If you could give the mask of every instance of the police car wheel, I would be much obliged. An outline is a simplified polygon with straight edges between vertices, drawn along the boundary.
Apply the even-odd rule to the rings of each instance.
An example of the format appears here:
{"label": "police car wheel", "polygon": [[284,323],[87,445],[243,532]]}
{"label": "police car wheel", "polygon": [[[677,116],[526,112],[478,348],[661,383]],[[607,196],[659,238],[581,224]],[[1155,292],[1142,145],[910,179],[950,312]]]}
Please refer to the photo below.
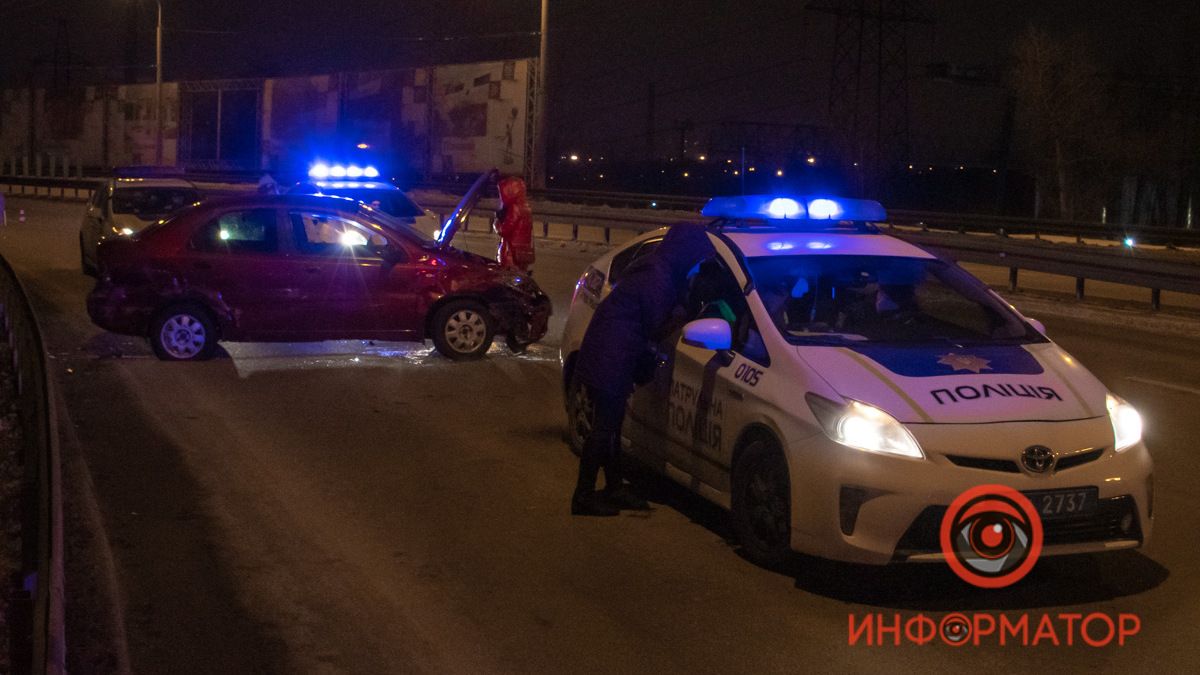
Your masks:
{"label": "police car wheel", "polygon": [[752,440],[742,451],[733,472],[732,514],[734,529],[748,559],[771,569],[782,565],[790,555],[790,485],[786,461],[781,451],[773,442],[762,438]]}
{"label": "police car wheel", "polygon": [[448,303],[435,314],[432,326],[432,335],[435,347],[439,353],[453,360],[462,360],[475,359],[484,355],[491,346],[494,335],[493,319],[485,306],[475,301],[462,300]]}
{"label": "police car wheel", "polygon": [[158,359],[172,361],[195,361],[206,360],[212,357],[216,349],[217,339],[215,323],[208,311],[197,305],[186,304],[169,307],[158,313],[152,321],[148,338]]}
{"label": "police car wheel", "polygon": [[567,438],[570,449],[576,456],[581,455],[584,443],[592,427],[594,411],[587,388],[573,380],[567,393],[567,415],[568,419]]}

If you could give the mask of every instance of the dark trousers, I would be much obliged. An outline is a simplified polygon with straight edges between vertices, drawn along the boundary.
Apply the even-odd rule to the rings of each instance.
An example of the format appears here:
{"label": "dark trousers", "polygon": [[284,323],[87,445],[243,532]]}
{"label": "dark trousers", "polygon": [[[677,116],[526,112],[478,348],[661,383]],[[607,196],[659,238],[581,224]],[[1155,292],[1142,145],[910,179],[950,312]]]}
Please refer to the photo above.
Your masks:
{"label": "dark trousers", "polygon": [[576,489],[577,495],[595,490],[600,468],[604,468],[606,488],[614,488],[620,485],[622,481],[620,435],[624,417],[627,396],[610,393],[589,386],[588,391],[594,410],[594,417],[591,430],[584,442],[581,454],[579,473]]}

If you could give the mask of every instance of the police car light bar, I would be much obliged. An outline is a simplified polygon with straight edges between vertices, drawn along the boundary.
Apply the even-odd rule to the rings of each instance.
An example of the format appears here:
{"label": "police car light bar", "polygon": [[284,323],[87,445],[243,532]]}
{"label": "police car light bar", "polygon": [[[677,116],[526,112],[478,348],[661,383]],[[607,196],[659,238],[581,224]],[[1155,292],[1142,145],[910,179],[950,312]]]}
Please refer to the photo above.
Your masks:
{"label": "police car light bar", "polygon": [[842,221],[878,222],[886,220],[886,212],[879,201],[808,196],[746,195],[744,196],[718,197],[710,199],[700,212],[703,216],[733,219],[765,220]]}
{"label": "police car light bar", "polygon": [[330,165],[323,162],[316,162],[308,169],[308,176],[314,179],[321,180],[329,178],[348,178],[352,179],[363,178],[377,178],[381,175],[376,167],[370,165],[363,167],[353,164],[348,165],[336,164]]}

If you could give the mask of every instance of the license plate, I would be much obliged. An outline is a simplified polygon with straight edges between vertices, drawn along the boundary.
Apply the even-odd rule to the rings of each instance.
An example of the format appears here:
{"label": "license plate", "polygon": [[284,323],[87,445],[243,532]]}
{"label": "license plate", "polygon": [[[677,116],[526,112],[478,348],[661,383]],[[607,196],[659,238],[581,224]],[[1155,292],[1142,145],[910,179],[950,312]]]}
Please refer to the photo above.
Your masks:
{"label": "license plate", "polygon": [[1088,515],[1094,513],[1098,505],[1098,487],[1084,487],[1055,490],[1027,491],[1022,492],[1030,501],[1043,520],[1066,518]]}

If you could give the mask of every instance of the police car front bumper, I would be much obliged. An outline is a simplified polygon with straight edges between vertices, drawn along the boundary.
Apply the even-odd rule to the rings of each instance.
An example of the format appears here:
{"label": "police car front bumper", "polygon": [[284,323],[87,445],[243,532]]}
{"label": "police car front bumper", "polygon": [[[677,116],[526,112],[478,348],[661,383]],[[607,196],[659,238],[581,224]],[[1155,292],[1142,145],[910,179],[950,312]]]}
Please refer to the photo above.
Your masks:
{"label": "police car front bumper", "polygon": [[[1096,487],[1100,503],[1088,514],[1043,521],[1045,536],[1042,556],[1096,552],[1141,546],[1149,540],[1152,528],[1152,460],[1143,442],[1115,453],[1109,426],[1106,446],[1090,447],[1078,441],[1103,433],[1107,418],[1080,421],[937,425],[908,425],[927,456],[920,460],[856,451],[820,436],[809,441],[802,452],[788,452],[792,481],[792,547],[801,552],[841,561],[871,564],[943,560],[937,536],[942,514],[959,494],[978,485],[999,484],[1021,491]],[[1036,475],[1020,467],[1020,449],[1039,443],[1054,448],[1078,448],[1073,465]]]}

